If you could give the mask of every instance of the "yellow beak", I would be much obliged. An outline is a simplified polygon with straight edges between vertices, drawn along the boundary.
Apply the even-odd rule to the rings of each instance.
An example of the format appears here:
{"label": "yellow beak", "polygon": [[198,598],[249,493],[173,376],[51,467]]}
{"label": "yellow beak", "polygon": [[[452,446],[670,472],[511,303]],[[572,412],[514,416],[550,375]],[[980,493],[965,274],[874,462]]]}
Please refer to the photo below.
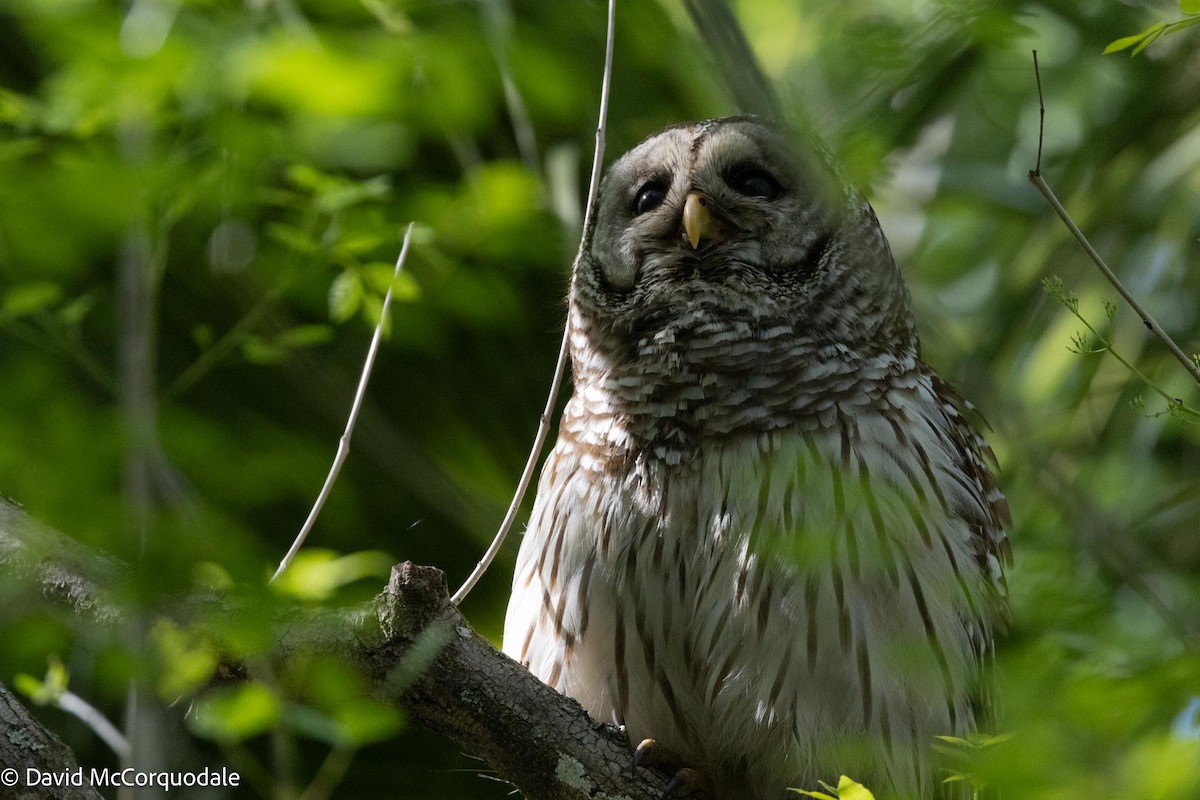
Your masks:
{"label": "yellow beak", "polygon": [[719,232],[716,222],[709,209],[710,199],[702,193],[693,191],[686,196],[683,214],[683,224],[686,236],[693,250],[697,249],[701,241],[716,239]]}

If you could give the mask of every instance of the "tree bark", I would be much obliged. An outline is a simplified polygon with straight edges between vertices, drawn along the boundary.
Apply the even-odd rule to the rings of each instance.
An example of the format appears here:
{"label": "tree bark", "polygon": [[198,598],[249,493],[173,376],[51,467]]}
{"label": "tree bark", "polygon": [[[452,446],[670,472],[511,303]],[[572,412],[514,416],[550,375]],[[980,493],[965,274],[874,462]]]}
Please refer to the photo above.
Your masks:
{"label": "tree bark", "polygon": [[[654,771],[633,768],[631,748],[621,731],[590,719],[578,703],[554,691],[471,629],[458,610],[449,604],[445,576],[439,569],[404,563],[394,568],[386,590],[376,600],[383,643],[361,649],[359,661],[368,666],[377,686],[396,692],[402,705],[426,726],[445,734],[483,758],[532,800],[579,800],[583,798],[626,797],[635,800],[661,799],[667,781]],[[408,662],[432,655],[428,668],[411,669]]]}
{"label": "tree bark", "polygon": [[[0,796],[14,800],[102,800],[101,795],[87,785],[86,777],[81,777],[82,786],[60,785],[68,782],[63,776],[74,776],[80,769],[73,753],[59,738],[46,729],[17,701],[4,684],[0,683],[0,781]],[[29,781],[31,772],[59,778],[60,786],[40,779]]]}

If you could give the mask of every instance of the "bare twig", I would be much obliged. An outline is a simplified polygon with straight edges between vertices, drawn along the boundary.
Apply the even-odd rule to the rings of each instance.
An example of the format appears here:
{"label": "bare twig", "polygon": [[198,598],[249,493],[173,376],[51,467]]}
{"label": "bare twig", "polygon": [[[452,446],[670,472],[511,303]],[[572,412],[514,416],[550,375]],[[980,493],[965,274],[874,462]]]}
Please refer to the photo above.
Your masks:
{"label": "bare twig", "polygon": [[514,16],[507,0],[479,0],[484,18],[488,44],[499,73],[503,92],[519,154],[524,165],[528,170],[536,174],[541,172],[535,132],[525,102],[513,77],[508,56],[508,50]]}
{"label": "bare twig", "polygon": [[[327,498],[349,452],[350,441],[364,398],[366,388],[380,344],[393,292],[390,285],[384,299],[379,320],[369,347],[345,429],[339,440],[337,452],[325,482],[302,528],[270,580],[275,580],[288,567],[310,532]],[[406,229],[401,250],[394,269],[393,283],[401,272],[408,252],[413,225],[411,222]]]}
{"label": "bare twig", "polygon": [[98,710],[81,697],[69,691],[65,691],[53,702],[56,707],[76,717],[83,722],[123,761],[129,758],[131,753],[129,742],[121,732]]}
{"label": "bare twig", "polygon": [[616,0],[609,0],[606,39],[605,64],[602,85],[598,123],[595,139],[595,148],[584,221],[584,236],[581,240],[580,247],[581,254],[586,240],[586,233],[594,214],[605,147],[606,125],[610,92],[615,30],[615,14]]}
{"label": "bare twig", "polygon": [[1044,128],[1045,112],[1040,74],[1036,48],[1032,52],[1035,70],[1039,101],[1039,132],[1036,163],[1034,172],[1040,176],[1041,172],[1041,161],[1044,137]]}
{"label": "bare twig", "polygon": [[565,329],[546,405],[541,416],[533,445],[508,510],[491,544],[472,572],[451,598],[451,604],[458,605],[467,596],[490,566],[511,529],[531,480],[550,428],[558,392],[566,367],[568,348],[568,331]]}
{"label": "bare twig", "polygon": [[[565,372],[569,348],[569,331],[565,329],[546,405],[540,419],[534,442],[509,508],[491,544],[472,572],[451,598],[451,604],[459,605],[490,566],[512,527],[530,483],[549,432],[559,388]],[[598,123],[595,138],[595,148],[580,248],[580,255],[587,240],[587,232],[592,222],[604,153],[615,31],[615,14],[616,0],[609,0],[605,58]]]}
{"label": "bare twig", "polygon": [[[1042,128],[1039,132],[1037,167],[1029,172],[1029,179],[1056,212],[1067,228],[1104,276],[1114,287],[1129,306],[1138,314],[1146,328],[1161,340],[1196,382],[1200,385],[1200,368],[1174,341],[1130,293],[1090,243],[1041,175],[1040,162],[1042,147]],[[1038,69],[1035,50],[1034,55],[1035,72],[1038,81],[1039,107],[1044,120],[1044,104],[1041,91],[1040,73]]]}

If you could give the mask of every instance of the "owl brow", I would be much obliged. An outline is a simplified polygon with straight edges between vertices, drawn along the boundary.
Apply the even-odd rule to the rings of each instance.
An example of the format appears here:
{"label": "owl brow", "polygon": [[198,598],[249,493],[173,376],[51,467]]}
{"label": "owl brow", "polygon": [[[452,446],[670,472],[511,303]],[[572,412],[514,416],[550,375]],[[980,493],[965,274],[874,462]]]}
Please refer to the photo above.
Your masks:
{"label": "owl brow", "polygon": [[782,182],[777,168],[765,165],[781,163],[781,159],[776,158],[755,143],[746,143],[750,145],[741,152],[716,160],[714,164],[717,172],[723,178],[729,178],[746,169],[756,169],[764,171]]}
{"label": "owl brow", "polygon": [[669,190],[672,184],[669,172],[660,168],[654,168],[648,170],[635,172],[632,180],[627,190],[627,194],[630,200],[634,199],[642,188],[652,183],[662,183],[664,190]]}
{"label": "owl brow", "polygon": [[777,178],[775,169],[769,169],[764,166],[769,161],[760,154],[755,157],[742,157],[730,160],[728,166],[723,167],[720,171],[723,176],[733,176],[745,170],[750,169],[761,170]]}

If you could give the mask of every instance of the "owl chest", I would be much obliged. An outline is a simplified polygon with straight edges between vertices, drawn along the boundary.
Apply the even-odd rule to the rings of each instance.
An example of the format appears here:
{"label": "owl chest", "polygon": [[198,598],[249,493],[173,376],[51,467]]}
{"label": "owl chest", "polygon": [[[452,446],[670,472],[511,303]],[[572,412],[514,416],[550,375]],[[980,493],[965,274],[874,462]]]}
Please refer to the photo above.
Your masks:
{"label": "owl chest", "polygon": [[727,437],[690,462],[632,461],[625,470],[610,470],[581,453],[560,446],[547,468],[518,569],[517,584],[529,586],[525,612],[510,611],[511,634],[526,638],[526,664],[600,717],[710,757],[724,739],[789,739],[800,743],[833,731],[878,729],[936,733],[959,729],[966,719],[976,607],[984,588],[958,568],[970,562],[968,526],[951,511],[937,465],[912,469],[886,447],[886,425],[861,421],[849,446],[842,430]]}

